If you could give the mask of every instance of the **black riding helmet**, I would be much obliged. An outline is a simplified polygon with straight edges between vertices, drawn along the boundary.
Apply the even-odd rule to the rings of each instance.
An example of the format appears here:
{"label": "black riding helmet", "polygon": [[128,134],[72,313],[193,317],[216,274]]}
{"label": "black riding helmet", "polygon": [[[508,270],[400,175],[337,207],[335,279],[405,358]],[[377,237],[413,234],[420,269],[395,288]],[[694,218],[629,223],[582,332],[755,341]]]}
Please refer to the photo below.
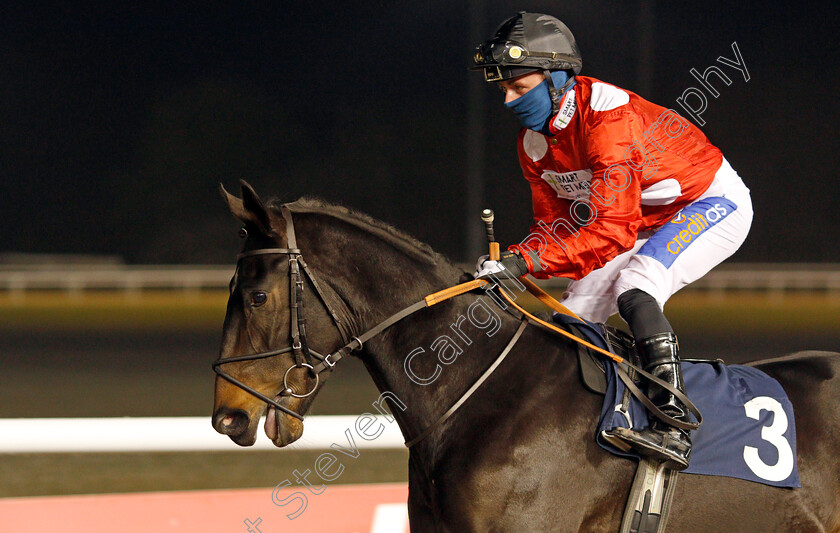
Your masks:
{"label": "black riding helmet", "polygon": [[473,70],[483,69],[486,81],[499,81],[512,78],[536,70],[573,70],[575,75],[580,72],[582,65],[582,58],[572,33],[565,24],[553,16],[523,11],[502,23],[496,31],[492,39],[481,44],[475,49]]}
{"label": "black riding helmet", "polygon": [[566,25],[556,18],[549,15],[522,11],[501,24],[492,39],[484,42],[477,47],[474,54],[475,65],[470,70],[483,70],[486,82],[496,82],[513,78],[535,71],[542,71],[546,78],[552,98],[553,107],[557,108],[560,94],[565,90],[565,86],[558,92],[555,88],[550,75],[551,70],[571,70],[570,83],[582,68],[582,58],[572,33]]}

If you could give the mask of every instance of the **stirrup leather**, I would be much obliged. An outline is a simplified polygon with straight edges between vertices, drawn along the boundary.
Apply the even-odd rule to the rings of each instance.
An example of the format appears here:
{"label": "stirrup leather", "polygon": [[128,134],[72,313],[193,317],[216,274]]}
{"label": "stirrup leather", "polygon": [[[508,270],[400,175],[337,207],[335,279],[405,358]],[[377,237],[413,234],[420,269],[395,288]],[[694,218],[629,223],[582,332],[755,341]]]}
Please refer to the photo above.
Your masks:
{"label": "stirrup leather", "polygon": [[[639,431],[618,427],[607,433],[609,437],[622,441],[643,455],[664,462],[667,468],[682,470],[688,467],[691,450],[690,434],[687,430],[674,428],[657,419],[652,419],[649,427]],[[661,379],[684,394],[685,388],[679,361],[677,339],[673,333],[669,332],[638,340],[637,347],[645,369],[657,378]],[[647,396],[655,406],[680,421],[690,422],[689,410],[672,394],[656,384],[648,384]]]}

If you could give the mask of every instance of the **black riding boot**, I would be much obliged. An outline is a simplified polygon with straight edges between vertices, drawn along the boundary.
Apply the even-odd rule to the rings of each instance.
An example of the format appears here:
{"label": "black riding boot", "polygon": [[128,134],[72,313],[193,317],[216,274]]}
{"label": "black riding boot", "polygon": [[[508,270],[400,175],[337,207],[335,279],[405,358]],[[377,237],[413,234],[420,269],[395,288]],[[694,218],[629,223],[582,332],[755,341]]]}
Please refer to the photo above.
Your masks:
{"label": "black riding boot", "polygon": [[[659,306],[651,296],[637,289],[623,293],[619,300],[619,310],[637,337],[636,346],[644,369],[684,394],[685,388],[679,360],[677,339]],[[625,428],[617,428],[610,433],[629,444],[643,455],[656,458],[665,462],[668,468],[682,470],[688,467],[691,448],[691,442],[688,430],[675,428],[652,416],[650,426],[642,431],[632,431]],[[674,395],[657,384],[648,383],[647,394],[652,403],[666,414],[682,422],[690,422],[689,410]],[[651,328],[657,329],[662,333],[650,334]]]}

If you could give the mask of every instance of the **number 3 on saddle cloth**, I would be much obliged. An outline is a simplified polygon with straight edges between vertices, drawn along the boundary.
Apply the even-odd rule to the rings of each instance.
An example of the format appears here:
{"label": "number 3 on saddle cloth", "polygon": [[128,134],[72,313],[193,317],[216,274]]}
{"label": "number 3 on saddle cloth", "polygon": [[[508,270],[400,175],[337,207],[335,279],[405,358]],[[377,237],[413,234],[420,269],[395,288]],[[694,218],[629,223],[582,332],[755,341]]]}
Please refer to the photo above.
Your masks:
{"label": "number 3 on saddle cloth", "polygon": [[[683,473],[733,477],[780,487],[801,487],[796,460],[796,437],[793,407],[781,386],[776,380],[758,369],[741,365],[725,365],[718,362],[681,362],[687,394],[703,415],[703,423],[699,429],[690,433],[693,445],[689,466]],[[603,438],[602,432],[615,427],[630,427],[641,430],[649,425],[647,409],[632,395],[626,413],[623,409],[626,387],[616,375],[616,363],[607,360],[606,368],[607,388],[595,439],[601,447],[618,456],[640,458],[634,450],[624,451],[614,446]],[[584,323],[570,317],[555,315],[555,322],[574,325],[591,343],[608,350],[601,326],[593,323]]]}

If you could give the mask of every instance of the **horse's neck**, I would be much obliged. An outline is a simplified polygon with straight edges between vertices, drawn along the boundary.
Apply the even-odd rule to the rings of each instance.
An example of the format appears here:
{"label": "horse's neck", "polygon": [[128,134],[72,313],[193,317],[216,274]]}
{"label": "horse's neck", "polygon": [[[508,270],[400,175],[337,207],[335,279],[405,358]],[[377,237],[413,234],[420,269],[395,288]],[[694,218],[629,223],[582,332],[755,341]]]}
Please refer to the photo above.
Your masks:
{"label": "horse's neck", "polygon": [[[437,420],[464,392],[503,349],[518,325],[518,321],[505,313],[486,295],[467,294],[433,307],[421,310],[389,328],[366,343],[361,357],[380,392],[395,396],[402,404],[392,401],[390,406],[406,437],[411,438]],[[447,262],[422,261],[372,236],[368,237],[362,232],[352,232],[349,240],[346,230],[339,235],[329,235],[330,228],[320,227],[317,238],[325,243],[334,239],[342,244],[332,248],[315,247],[321,251],[317,260],[310,261],[330,284],[345,308],[354,335],[358,335],[429,294],[458,283],[461,272]]]}
{"label": "horse's neck", "polygon": [[[521,321],[502,310],[490,294],[468,293],[417,312],[368,341],[360,356],[379,390],[387,400],[376,400],[379,406],[388,405],[407,440],[413,439],[432,426],[450,409],[493,363],[512,339]],[[578,378],[572,349],[566,344],[529,328],[503,365],[476,392],[469,403],[455,414],[453,425],[437,427],[418,447],[412,449],[412,457],[428,475],[441,460],[440,451],[469,440],[469,433],[491,431],[494,427],[519,423],[510,413],[521,405],[540,406],[540,414],[558,446],[578,454],[592,452],[595,444],[586,438],[597,419],[599,400],[585,392]],[[353,327],[352,335],[358,335],[427,295],[458,283],[461,272],[447,263],[441,264],[416,259],[376,239],[357,234],[337,246],[320,247],[319,272],[339,297]],[[334,242],[334,236],[318,234],[326,242]],[[557,428],[564,428],[557,438]]]}

